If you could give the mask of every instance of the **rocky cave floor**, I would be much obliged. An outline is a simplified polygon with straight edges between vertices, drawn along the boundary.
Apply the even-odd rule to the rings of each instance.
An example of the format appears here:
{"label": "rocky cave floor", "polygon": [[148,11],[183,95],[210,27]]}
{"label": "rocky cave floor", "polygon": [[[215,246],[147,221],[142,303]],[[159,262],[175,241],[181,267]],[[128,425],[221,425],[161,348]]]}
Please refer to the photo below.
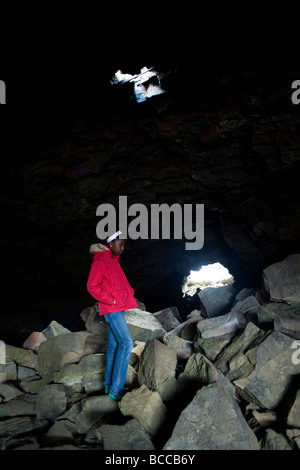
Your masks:
{"label": "rocky cave floor", "polygon": [[300,450],[300,397],[299,393],[300,303],[299,291],[300,255],[295,254],[264,269],[261,289],[247,288],[237,292],[232,285],[205,289],[199,293],[202,309],[192,311],[185,322],[181,320],[177,307],[170,307],[154,313],[148,312],[141,303],[137,309],[126,311],[126,317],[134,342],[126,379],[127,392],[119,404],[104,394],[105,351],[107,338],[107,324],[98,314],[97,304],[82,311],[81,318],[85,326],[82,331],[72,332],[54,320],[41,332],[33,332],[25,341],[22,348],[0,342],[0,434],[1,448],[11,450],[168,450],[286,450]]}

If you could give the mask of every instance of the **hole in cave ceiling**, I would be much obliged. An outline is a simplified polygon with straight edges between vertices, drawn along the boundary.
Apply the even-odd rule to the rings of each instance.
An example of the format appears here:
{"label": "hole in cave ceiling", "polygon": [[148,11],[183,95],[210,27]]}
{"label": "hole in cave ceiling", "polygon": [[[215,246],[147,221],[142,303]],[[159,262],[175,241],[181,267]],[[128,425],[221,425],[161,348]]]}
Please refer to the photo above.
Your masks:
{"label": "hole in cave ceiling", "polygon": [[170,73],[161,73],[154,68],[156,67],[151,67],[149,68],[145,66],[140,71],[140,73],[133,75],[128,73],[124,73],[120,70],[117,71],[110,81],[111,85],[117,85],[132,84],[133,88],[133,93],[137,102],[140,103],[145,101],[148,99],[166,92],[166,90],[162,88],[162,80]]}

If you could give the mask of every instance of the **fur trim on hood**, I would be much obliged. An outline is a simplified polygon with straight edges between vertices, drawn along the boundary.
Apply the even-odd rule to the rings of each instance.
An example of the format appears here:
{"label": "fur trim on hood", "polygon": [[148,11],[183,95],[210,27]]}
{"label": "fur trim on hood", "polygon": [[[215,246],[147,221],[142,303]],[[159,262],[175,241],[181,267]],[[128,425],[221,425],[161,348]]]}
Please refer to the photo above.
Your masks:
{"label": "fur trim on hood", "polygon": [[101,252],[108,250],[110,249],[104,245],[103,245],[100,243],[95,243],[97,244],[92,244],[90,247],[90,253]]}

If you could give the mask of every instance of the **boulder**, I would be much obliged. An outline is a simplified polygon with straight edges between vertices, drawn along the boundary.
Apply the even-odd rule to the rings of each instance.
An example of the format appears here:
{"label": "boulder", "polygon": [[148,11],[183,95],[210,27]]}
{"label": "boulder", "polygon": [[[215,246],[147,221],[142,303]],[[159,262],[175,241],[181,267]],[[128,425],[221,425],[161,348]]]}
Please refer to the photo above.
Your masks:
{"label": "boulder", "polygon": [[193,342],[182,338],[175,335],[166,335],[163,339],[164,344],[174,350],[178,359],[187,359],[191,356],[193,348]]}
{"label": "boulder", "polygon": [[83,331],[79,332],[69,333],[52,337],[40,345],[38,357],[38,369],[39,373],[42,377],[49,373],[58,371],[67,364],[79,362],[81,358],[90,354],[102,351],[106,347],[106,343],[98,336],[89,334],[91,333]]}
{"label": "boulder", "polygon": [[149,389],[157,391],[163,401],[168,401],[172,399],[176,390],[176,384],[175,373],[177,361],[176,351],[155,339],[149,341],[146,346],[141,355],[139,363],[138,380],[140,385],[146,384]]}
{"label": "boulder", "polygon": [[[91,378],[97,373],[97,378],[104,374],[106,365],[106,354],[101,353],[85,356],[81,359],[79,363],[75,364],[68,364],[61,368],[59,371],[54,373],[53,378],[55,383],[61,383],[70,386],[78,383],[82,384],[84,381],[88,381],[89,377]],[[103,386],[100,388],[100,379],[99,384],[98,390],[100,390]]]}
{"label": "boulder", "polygon": [[296,319],[280,317],[276,317],[278,318],[274,318],[274,331],[278,331],[283,333],[292,338],[296,339],[300,339],[300,318]]}
{"label": "boulder", "polygon": [[134,341],[134,346],[131,352],[129,363],[133,367],[137,365],[139,361],[140,356],[145,347],[146,343],[147,342],[139,341]]}
{"label": "boulder", "polygon": [[163,309],[153,314],[156,319],[160,322],[163,327],[165,331],[169,331],[173,329],[181,323],[181,319],[177,307],[173,306],[175,307],[171,307]]}
{"label": "boulder", "polygon": [[41,442],[43,446],[61,446],[69,444],[74,444],[78,433],[76,426],[68,420],[59,420],[54,423],[48,431],[48,432],[43,435]]}
{"label": "boulder", "polygon": [[33,369],[38,370],[38,357],[33,351],[9,345],[6,344],[6,360],[7,362],[12,361],[21,366],[28,367]]}
{"label": "boulder", "polygon": [[292,405],[289,411],[287,419],[287,425],[290,427],[300,428],[300,388],[299,388]]}
{"label": "boulder", "polygon": [[235,335],[235,332],[226,334],[219,336],[213,337],[206,339],[204,339],[199,336],[193,345],[194,352],[204,352],[205,355],[209,360],[214,361],[224,348],[231,342]]}
{"label": "boulder", "polygon": [[225,347],[223,349],[218,356],[214,363],[225,375],[230,369],[229,365],[233,358],[237,355],[246,353],[250,349],[254,348],[257,344],[261,343],[268,334],[268,332],[263,331],[251,322],[249,322],[244,331],[240,335],[236,335],[230,343]]}
{"label": "boulder", "polygon": [[86,330],[93,334],[97,335],[106,340],[108,336],[108,325],[104,317],[99,315],[98,304],[97,302],[93,306],[83,310],[80,315],[82,319],[85,323]]}
{"label": "boulder", "polygon": [[300,254],[291,254],[282,261],[275,263],[263,270],[263,286],[269,295],[271,300],[276,301],[283,301],[289,304],[300,304]]}
{"label": "boulder", "polygon": [[236,387],[241,396],[247,400],[252,401],[262,408],[273,410],[280,404],[289,390],[293,377],[300,374],[300,364],[293,363],[292,358],[292,349],[293,339],[279,332],[273,332],[264,340],[257,350],[257,359],[255,369],[248,377],[234,381]]}
{"label": "boulder", "polygon": [[151,437],[155,436],[159,431],[167,416],[167,410],[161,399],[157,391],[151,391],[146,385],[142,385],[141,387],[126,394],[120,403],[120,411],[125,416],[130,416],[138,420],[142,426]]}
{"label": "boulder", "polygon": [[17,367],[15,361],[11,361],[3,364],[0,363],[0,383],[6,382],[9,381],[13,381],[17,380]]}
{"label": "boulder", "polygon": [[82,410],[77,415],[75,420],[75,424],[77,429],[79,433],[87,433],[91,427],[98,423],[99,427],[104,417],[112,414],[118,412],[119,408],[118,403],[113,400],[108,396],[95,396],[82,400]]}
{"label": "boulder", "polygon": [[145,342],[152,339],[162,339],[166,332],[163,328],[161,324],[155,317],[152,313],[135,308],[125,311],[125,318],[130,332],[133,340],[141,341]]}
{"label": "boulder", "polygon": [[37,351],[41,343],[47,340],[46,336],[41,332],[32,332],[29,337],[24,341],[23,346],[24,349],[28,349],[33,351]]}
{"label": "boulder", "polygon": [[49,384],[41,387],[37,394],[36,401],[36,414],[38,419],[45,418],[53,421],[66,411],[67,401],[65,391],[63,385],[57,384]]}
{"label": "boulder", "polygon": [[165,444],[163,448],[164,451],[177,450],[259,450],[259,445],[255,435],[248,425],[240,409],[231,392],[225,387],[215,384],[211,384],[201,388],[196,394],[191,402],[182,412],[173,430],[171,437]]}
{"label": "boulder", "polygon": [[230,311],[234,301],[237,291],[232,285],[226,285],[228,286],[215,287],[217,288],[209,287],[200,291],[198,294],[200,301],[201,305],[201,309],[203,316],[209,318],[218,316]]}
{"label": "boulder", "polygon": [[23,392],[17,387],[12,383],[0,383],[0,393],[1,401],[6,402],[15,398],[23,394],[25,392]]}
{"label": "boulder", "polygon": [[36,415],[36,411],[35,406],[36,396],[31,394],[24,394],[16,398],[0,404],[0,418],[27,415]]}
{"label": "boulder", "polygon": [[0,434],[0,438],[4,438],[3,440],[9,439],[13,437],[36,431],[40,431],[44,429],[48,426],[48,421],[45,419],[38,419],[34,417],[28,416],[17,416],[1,421]]}
{"label": "boulder", "polygon": [[261,449],[264,450],[271,450],[273,451],[278,450],[282,451],[293,450],[295,449],[295,445],[292,440],[282,433],[279,433],[272,429],[267,429],[261,443]]}
{"label": "boulder", "polygon": [[63,326],[56,321],[54,319],[48,326],[47,328],[42,331],[43,335],[48,339],[54,336],[56,336],[62,334],[70,333],[71,331]]}
{"label": "boulder", "polygon": [[238,331],[240,327],[238,319],[235,313],[231,312],[218,317],[209,318],[205,321],[199,322],[198,330],[202,338],[206,339],[209,338],[219,336],[230,333]]}
{"label": "boulder", "polygon": [[149,435],[143,428],[141,424],[136,419],[132,419],[123,425],[102,425],[95,432],[96,436],[103,442],[104,450],[129,450],[133,451],[144,450],[156,450]]}
{"label": "boulder", "polygon": [[222,374],[201,352],[192,354],[188,360],[184,370],[179,376],[177,380],[177,392],[180,393],[184,392],[186,390],[190,390],[194,388],[198,389],[200,386],[207,385],[217,380],[219,375]]}

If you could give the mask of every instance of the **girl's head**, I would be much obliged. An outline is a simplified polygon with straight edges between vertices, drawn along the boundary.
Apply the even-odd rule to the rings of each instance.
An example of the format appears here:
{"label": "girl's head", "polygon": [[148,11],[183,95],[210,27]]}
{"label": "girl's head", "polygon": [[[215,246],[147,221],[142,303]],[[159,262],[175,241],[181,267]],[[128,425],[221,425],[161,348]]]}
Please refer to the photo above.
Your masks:
{"label": "girl's head", "polygon": [[107,242],[113,253],[118,256],[122,254],[124,252],[125,248],[125,244],[126,240],[119,237],[123,234],[119,231],[117,232],[107,239]]}

